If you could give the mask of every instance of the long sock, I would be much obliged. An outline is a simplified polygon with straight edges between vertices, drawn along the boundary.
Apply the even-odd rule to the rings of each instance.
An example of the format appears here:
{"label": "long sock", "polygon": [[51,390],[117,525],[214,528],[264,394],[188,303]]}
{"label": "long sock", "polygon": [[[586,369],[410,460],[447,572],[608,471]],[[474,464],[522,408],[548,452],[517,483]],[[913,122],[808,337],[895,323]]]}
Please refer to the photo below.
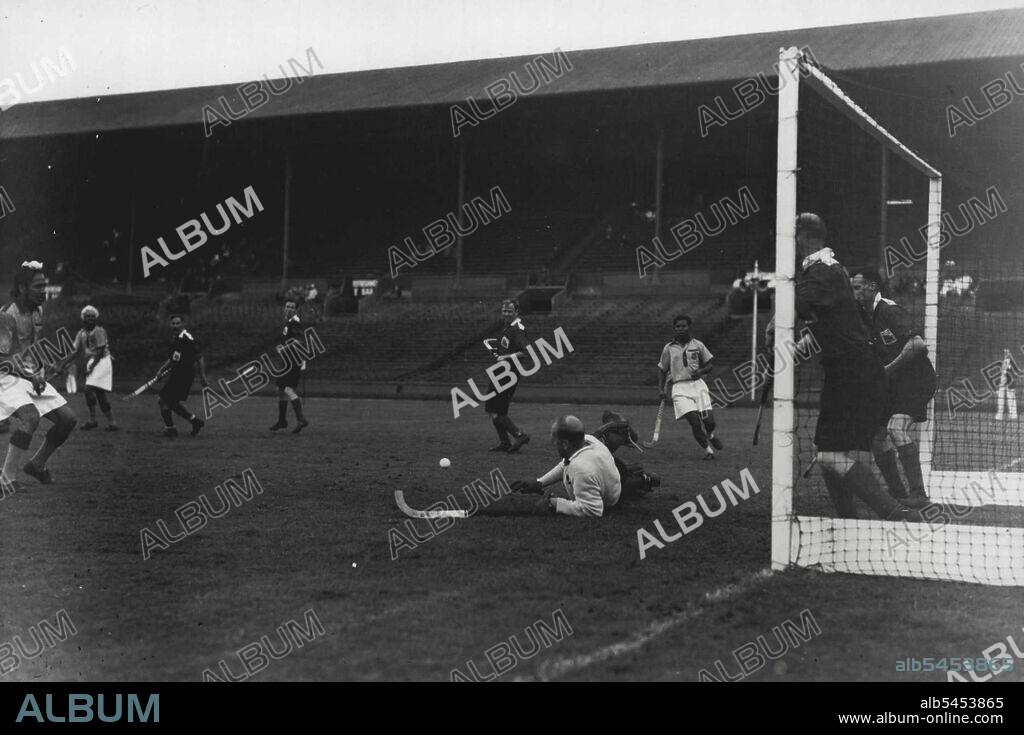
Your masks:
{"label": "long sock", "polygon": [[180,403],[176,403],[172,405],[171,410],[175,413],[190,421],[194,421],[196,417],[186,408]]}
{"label": "long sock", "polygon": [[709,445],[706,433],[705,432],[704,427],[700,419],[691,416],[688,420],[690,422],[693,435],[697,442],[703,449],[707,449]]}
{"label": "long sock", "polygon": [[88,409],[90,417],[90,421],[94,423],[96,422],[96,411],[94,405],[88,405]]}
{"label": "long sock", "polygon": [[40,469],[45,468],[46,463],[54,451],[59,447],[61,442],[54,442],[52,438],[48,434],[41,445],[31,459],[31,463]]}
{"label": "long sock", "polygon": [[874,459],[876,464],[879,468],[888,487],[889,493],[893,498],[904,498],[907,494],[906,489],[902,481],[897,464],[896,450],[890,449],[883,452],[874,453]]}
{"label": "long sock", "polygon": [[902,506],[880,487],[871,469],[860,462],[856,462],[843,479],[843,483],[847,490],[857,496],[879,516],[883,519],[892,519],[898,512]]}
{"label": "long sock", "polygon": [[288,401],[285,399],[283,399],[278,401],[278,419],[277,423],[283,425],[287,423],[287,415]]}
{"label": "long sock", "polygon": [[521,436],[523,432],[515,424],[508,415],[502,416],[503,423],[508,433],[517,438]]}
{"label": "long sock", "polygon": [[833,471],[828,469],[823,469],[823,474],[824,480],[838,517],[843,518],[856,518],[856,513],[853,502],[853,496],[843,482],[843,478]]}
{"label": "long sock", "polygon": [[[108,408],[105,410],[103,410],[103,414],[108,424],[109,425],[113,425],[116,423],[113,417],[112,413],[112,409]],[[93,415],[93,421],[95,418]]]}
{"label": "long sock", "polygon": [[297,419],[300,422],[305,422],[306,420],[303,413],[302,404],[300,398],[294,398],[291,403]]}
{"label": "long sock", "polygon": [[914,442],[903,446],[897,447],[897,451],[907,477],[908,482],[912,494],[919,496],[926,496],[920,462],[918,446]]}
{"label": "long sock", "polygon": [[492,420],[493,425],[499,438],[499,442],[503,444],[509,444],[509,439],[507,431],[504,427],[504,422],[502,422],[500,416],[495,416]]}
{"label": "long sock", "polygon": [[172,416],[170,409],[161,409],[160,412],[162,418],[163,418],[166,428],[174,428]]}

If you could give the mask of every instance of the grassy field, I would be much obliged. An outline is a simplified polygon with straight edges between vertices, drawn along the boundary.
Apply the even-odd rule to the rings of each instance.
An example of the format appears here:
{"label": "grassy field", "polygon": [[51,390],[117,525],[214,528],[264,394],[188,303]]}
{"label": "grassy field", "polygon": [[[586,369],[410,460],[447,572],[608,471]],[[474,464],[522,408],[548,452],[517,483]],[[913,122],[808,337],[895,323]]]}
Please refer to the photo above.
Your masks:
{"label": "grassy field", "polygon": [[[513,416],[534,438],[518,456],[490,454],[494,430],[478,410],[452,420],[450,403],[429,401],[307,400],[310,427],[299,436],[267,432],[277,413],[274,400],[257,396],[217,412],[199,438],[162,439],[153,395],[134,402],[116,404],[123,432],[76,432],[50,464],[57,483],[46,487],[23,478],[23,491],[0,500],[0,561],[6,592],[0,599],[0,650],[17,635],[32,649],[30,630],[64,610],[78,633],[14,667],[0,659],[3,680],[201,680],[206,668],[221,677],[220,661],[238,678],[244,669],[237,652],[267,636],[280,649],[276,630],[311,610],[325,631],[253,673],[253,680],[450,680],[453,668],[467,673],[470,660],[484,679],[493,671],[485,653],[516,638],[525,652],[540,620],[559,632],[529,657],[517,657],[501,678],[696,681],[702,668],[717,677],[716,660],[734,677],[739,669],[732,652],[764,635],[774,649],[773,629],[809,611],[820,630],[779,659],[749,673],[752,680],[945,681],[944,673],[897,673],[894,661],[908,657],[979,657],[983,649],[1010,636],[1023,641],[1019,589],[793,571],[765,575],[770,556],[770,442],[749,446],[755,410],[739,408],[718,411],[719,433],[727,446],[715,462],[704,462],[687,428],[667,420],[659,445],[642,458],[630,449],[620,453],[664,478],[656,492],[599,521],[524,515],[523,498],[505,498],[392,558],[389,529],[406,529],[392,493],[401,488],[412,506],[423,508],[498,468],[509,481],[538,475],[557,461],[545,433],[555,415],[575,412],[593,429],[604,407],[623,410],[648,437],[656,406],[513,405]],[[636,531],[660,520],[668,533],[676,528],[671,509],[727,479],[739,484],[742,469],[748,469],[761,491],[640,560]],[[250,469],[262,490],[190,535],[143,558],[140,532],[163,519],[172,533],[182,533],[174,510],[202,496],[218,507],[216,487]],[[998,674],[998,680],[1024,681],[1021,660],[1014,671]],[[422,538],[430,534],[426,521],[410,521]],[[437,466],[441,456],[453,460],[447,471]],[[556,627],[558,613],[572,633]]]}

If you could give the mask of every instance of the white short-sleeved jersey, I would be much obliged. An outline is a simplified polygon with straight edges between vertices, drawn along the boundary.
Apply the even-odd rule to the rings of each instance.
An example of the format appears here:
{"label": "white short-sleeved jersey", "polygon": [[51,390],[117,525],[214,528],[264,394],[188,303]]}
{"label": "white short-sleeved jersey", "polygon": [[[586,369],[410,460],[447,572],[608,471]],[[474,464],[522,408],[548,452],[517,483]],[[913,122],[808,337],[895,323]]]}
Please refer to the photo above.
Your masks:
{"label": "white short-sleeved jersey", "polygon": [[659,368],[668,373],[673,382],[680,382],[694,380],[694,373],[703,365],[713,359],[713,355],[701,341],[696,339],[691,339],[682,345],[675,341],[670,342],[665,345],[658,364]]}

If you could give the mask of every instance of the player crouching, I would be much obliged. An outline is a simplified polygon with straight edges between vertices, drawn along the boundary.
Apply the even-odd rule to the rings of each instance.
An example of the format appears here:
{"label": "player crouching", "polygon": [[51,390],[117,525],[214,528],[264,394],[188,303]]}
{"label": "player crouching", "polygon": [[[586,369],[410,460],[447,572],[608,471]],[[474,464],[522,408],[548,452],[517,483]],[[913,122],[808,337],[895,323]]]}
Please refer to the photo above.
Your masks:
{"label": "player crouching", "polygon": [[[606,444],[596,436],[586,434],[583,423],[576,416],[565,416],[556,420],[551,426],[551,438],[557,452],[563,460],[537,480],[515,481],[511,487],[513,491],[526,494],[543,494],[544,498],[535,507],[536,512],[547,514],[560,514],[579,517],[601,517],[609,510],[618,506],[624,494],[645,494],[659,483],[657,478],[641,473],[632,473],[624,463],[617,462]],[[625,432],[626,438],[630,438],[628,422],[612,422],[604,426],[606,436]],[[544,491],[545,487],[556,483],[562,481],[564,494],[554,490]]]}

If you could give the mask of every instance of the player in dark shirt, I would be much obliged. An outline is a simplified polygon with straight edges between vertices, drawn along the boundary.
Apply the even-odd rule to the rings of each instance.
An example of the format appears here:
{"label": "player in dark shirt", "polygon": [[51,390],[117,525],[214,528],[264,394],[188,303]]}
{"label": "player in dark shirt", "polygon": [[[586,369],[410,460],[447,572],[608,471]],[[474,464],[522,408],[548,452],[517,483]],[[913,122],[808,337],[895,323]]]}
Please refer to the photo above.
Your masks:
{"label": "player in dark shirt", "polygon": [[[301,400],[295,390],[298,385],[305,367],[305,361],[296,362],[293,357],[291,367],[288,372],[278,378],[276,382],[278,398],[278,421],[269,429],[273,431],[287,428],[287,407],[290,400],[295,413],[297,424],[292,433],[298,434],[309,423],[304,417]],[[287,300],[284,305],[285,324],[282,335],[283,354],[290,354],[287,348],[289,341],[300,337],[301,321],[298,315],[298,306],[295,300]]]}
{"label": "player in dark shirt", "polygon": [[167,379],[159,394],[158,404],[165,426],[164,436],[171,437],[178,436],[173,422],[172,411],[185,418],[192,424],[191,436],[196,436],[205,424],[184,406],[195,378],[195,369],[198,365],[202,388],[208,386],[204,359],[192,335],[186,330],[184,317],[180,315],[172,315],[168,321],[168,326],[175,336],[168,350],[168,358],[157,371],[158,377],[166,372]]}
{"label": "player in dark shirt", "polygon": [[802,259],[795,281],[797,315],[805,321],[821,349],[820,357],[824,378],[814,442],[826,485],[840,518],[856,518],[853,497],[859,497],[882,518],[889,520],[921,520],[918,513],[901,505],[880,487],[872,471],[870,452],[875,437],[885,426],[886,391],[884,373],[874,354],[867,329],[862,321],[846,269],[835,259],[833,251],[825,246],[825,224],[816,214],[804,213],[796,218],[797,255]]}
{"label": "player in dark shirt", "polygon": [[530,436],[517,427],[508,415],[510,403],[523,374],[514,357],[522,358],[527,355],[527,345],[525,328],[519,315],[519,303],[513,299],[507,299],[502,303],[501,314],[506,324],[498,344],[493,353],[497,359],[510,361],[512,370],[517,374],[517,383],[499,392],[499,388],[492,378],[492,388],[498,394],[485,402],[485,410],[491,419],[499,438],[499,444],[490,450],[516,453],[521,447],[530,441]]}
{"label": "player in dark shirt", "polygon": [[[862,316],[871,336],[875,352],[888,378],[887,431],[879,437],[873,449],[874,456],[892,495],[910,507],[921,507],[929,502],[924,486],[918,447],[911,435],[913,424],[927,420],[928,407],[936,388],[936,374],[928,354],[928,348],[908,313],[898,304],[881,296],[882,279],[876,271],[861,270],[850,282],[862,309]],[[909,497],[901,479],[896,460],[897,453],[910,487]]]}

